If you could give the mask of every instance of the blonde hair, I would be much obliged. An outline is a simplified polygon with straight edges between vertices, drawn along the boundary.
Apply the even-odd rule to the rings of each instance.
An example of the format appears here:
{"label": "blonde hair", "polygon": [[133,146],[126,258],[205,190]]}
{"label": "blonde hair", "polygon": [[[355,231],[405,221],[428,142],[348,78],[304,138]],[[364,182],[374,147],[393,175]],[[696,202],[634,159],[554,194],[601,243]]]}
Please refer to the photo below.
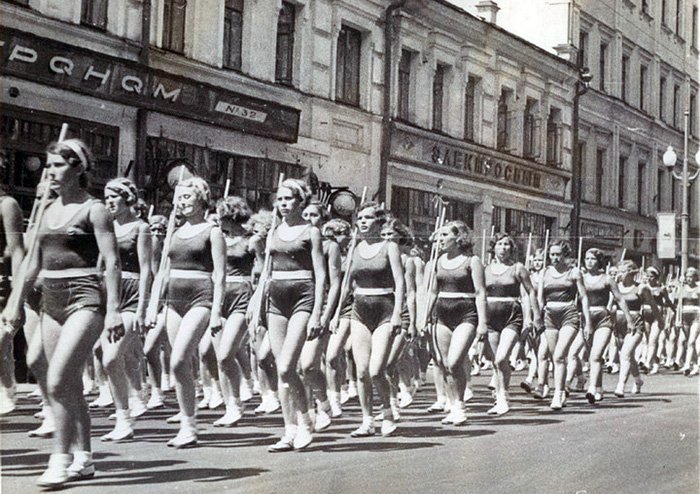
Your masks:
{"label": "blonde hair", "polygon": [[187,188],[192,188],[194,191],[197,198],[205,207],[209,204],[211,195],[210,188],[208,184],[205,180],[200,177],[195,176],[184,180],[178,184],[178,187]]}

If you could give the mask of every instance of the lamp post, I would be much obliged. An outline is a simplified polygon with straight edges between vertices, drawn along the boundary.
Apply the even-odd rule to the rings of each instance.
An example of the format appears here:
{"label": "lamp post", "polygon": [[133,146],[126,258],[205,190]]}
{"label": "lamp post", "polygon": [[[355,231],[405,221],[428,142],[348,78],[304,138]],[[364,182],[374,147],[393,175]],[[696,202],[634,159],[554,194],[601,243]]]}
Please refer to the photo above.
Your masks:
{"label": "lamp post", "polygon": [[581,193],[582,168],[581,157],[578,150],[579,144],[579,115],[580,97],[588,91],[592,77],[590,70],[586,67],[579,67],[579,77],[576,82],[573,103],[572,126],[572,180],[571,197],[573,206],[570,217],[570,238],[573,245],[577,245],[580,232],[580,214],[582,198]]}
{"label": "lamp post", "polygon": [[[688,240],[689,212],[688,197],[689,189],[700,173],[700,168],[691,176],[689,175],[688,164],[688,140],[689,110],[684,111],[684,149],[683,151],[682,174],[680,175],[675,172],[675,168],[677,161],[677,156],[672,146],[668,147],[662,158],[664,165],[671,171],[674,178],[682,182],[681,239],[681,274],[684,275],[687,269],[688,261]],[[700,149],[695,156],[696,165],[700,165]]]}

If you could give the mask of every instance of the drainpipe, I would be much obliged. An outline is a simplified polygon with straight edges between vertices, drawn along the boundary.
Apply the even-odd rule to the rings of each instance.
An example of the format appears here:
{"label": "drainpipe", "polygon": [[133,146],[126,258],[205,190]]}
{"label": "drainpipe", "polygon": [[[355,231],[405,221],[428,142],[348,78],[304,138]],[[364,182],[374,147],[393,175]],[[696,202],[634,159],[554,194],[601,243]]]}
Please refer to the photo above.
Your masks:
{"label": "drainpipe", "polygon": [[[145,166],[146,160],[147,123],[148,113],[146,109],[138,107],[136,117],[136,138],[135,165],[133,168],[134,179],[139,189],[145,187],[143,172]],[[142,0],[142,14],[141,47],[139,53],[139,63],[144,67],[148,67],[150,62],[151,13],[152,9],[152,4],[151,0]]]}
{"label": "drainpipe", "polygon": [[398,0],[393,2],[387,7],[385,12],[384,33],[384,83],[381,148],[380,153],[379,186],[377,193],[377,200],[385,202],[387,197],[386,185],[388,173],[388,163],[391,150],[391,126],[392,122],[391,111],[392,81],[392,44],[394,36],[394,16],[406,4],[407,0]]}

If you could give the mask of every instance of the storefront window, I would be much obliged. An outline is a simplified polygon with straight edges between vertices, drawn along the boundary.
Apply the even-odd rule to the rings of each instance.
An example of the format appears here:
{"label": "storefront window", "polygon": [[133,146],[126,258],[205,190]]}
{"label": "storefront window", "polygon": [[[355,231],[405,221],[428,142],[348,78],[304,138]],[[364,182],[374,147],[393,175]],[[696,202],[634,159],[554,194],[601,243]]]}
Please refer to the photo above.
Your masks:
{"label": "storefront window", "polygon": [[[391,209],[398,219],[412,229],[418,244],[424,249],[429,243],[429,237],[433,233],[438,215],[440,206],[435,194],[420,190],[394,186],[392,190],[392,198]],[[447,202],[446,220],[462,220],[472,229],[474,224],[474,204],[447,197],[441,198]]]}
{"label": "storefront window", "polygon": [[207,180],[210,186],[213,200],[220,198],[223,194],[227,178],[231,180],[229,194],[243,197],[254,210],[262,208],[271,208],[272,201],[277,185],[279,174],[283,172],[286,178],[300,178],[305,170],[303,166],[266,159],[243,156],[163,138],[149,137],[147,144],[147,153],[145,171],[146,181],[146,200],[155,204],[155,210],[161,214],[169,211],[171,206],[172,192],[166,182],[167,173],[172,167],[183,164],[193,173]]}
{"label": "storefront window", "polygon": [[3,182],[10,185],[14,197],[16,197],[26,215],[31,211],[35,188],[41,177],[42,170],[46,159],[46,148],[50,142],[55,141],[58,137],[62,123],[68,123],[69,127],[68,137],[77,137],[83,139],[93,153],[95,165],[90,175],[91,193],[97,197],[103,197],[102,188],[107,181],[117,175],[118,151],[118,142],[119,132],[118,128],[79,120],[68,119],[58,115],[34,111],[30,114],[19,108],[4,106],[0,127],[3,157],[6,161],[6,176],[2,177]]}
{"label": "storefront window", "polygon": [[550,233],[550,238],[554,239],[555,232],[553,230],[554,218],[526,211],[495,206],[492,212],[492,223],[494,233],[505,232],[512,236],[515,241],[518,251],[517,256],[520,261],[524,261],[529,235],[531,232],[534,239],[544,239],[548,230]]}

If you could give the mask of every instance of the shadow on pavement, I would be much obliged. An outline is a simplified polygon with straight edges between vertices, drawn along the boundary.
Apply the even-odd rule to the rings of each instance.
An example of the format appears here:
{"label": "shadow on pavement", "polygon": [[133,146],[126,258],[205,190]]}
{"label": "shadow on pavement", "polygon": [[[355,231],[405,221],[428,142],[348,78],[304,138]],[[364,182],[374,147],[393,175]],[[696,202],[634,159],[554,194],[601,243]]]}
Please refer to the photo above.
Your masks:
{"label": "shadow on pavement", "polygon": [[[270,470],[255,468],[184,468],[180,467],[154,471],[133,471],[142,468],[143,463],[150,464],[157,463],[165,465],[171,465],[187,462],[181,461],[164,461],[162,462],[100,462],[95,480],[81,483],[81,485],[93,487],[120,486],[158,484],[168,485],[168,489],[179,489],[172,483],[190,481],[205,483],[235,480],[257,476]],[[122,472],[113,474],[109,472],[111,464],[114,469],[122,470]]]}

